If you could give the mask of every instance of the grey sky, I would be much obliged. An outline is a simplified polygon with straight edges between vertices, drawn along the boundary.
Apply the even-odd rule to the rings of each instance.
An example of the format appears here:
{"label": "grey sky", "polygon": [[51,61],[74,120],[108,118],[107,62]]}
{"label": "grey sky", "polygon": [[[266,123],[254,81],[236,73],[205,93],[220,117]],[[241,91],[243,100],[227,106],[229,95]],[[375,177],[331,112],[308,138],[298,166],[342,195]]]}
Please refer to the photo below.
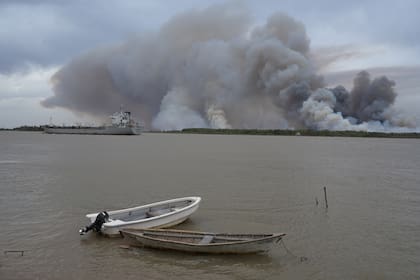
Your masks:
{"label": "grey sky", "polygon": [[[51,95],[48,83],[48,76],[76,56],[95,48],[119,43],[149,31],[157,29],[173,15],[189,9],[199,9],[215,3],[223,3],[227,1],[161,0],[148,1],[128,0],[92,0],[88,1],[78,0],[69,1],[59,0],[0,0],[0,104],[0,126],[6,126],[16,118],[9,112],[19,112],[24,115],[27,108],[19,109],[17,101],[11,102],[10,98],[44,98]],[[363,55],[351,59],[343,60],[338,68],[347,70],[372,67],[417,66],[420,61],[420,19],[417,14],[420,7],[420,2],[415,0],[394,1],[390,0],[362,0],[344,1],[322,0],[315,1],[305,0],[270,0],[250,1],[233,1],[237,5],[247,6],[256,23],[265,21],[267,17],[275,11],[285,12],[305,24],[314,52],[320,48],[335,46],[351,46]],[[37,110],[46,110],[44,116],[50,114],[46,109],[37,106]],[[63,114],[63,118],[68,118],[69,114]],[[22,124],[22,120],[13,124]],[[17,106],[15,110],[9,106]],[[45,122],[45,118],[37,122]]]}
{"label": "grey sky", "polygon": [[[157,28],[175,13],[188,9],[204,7],[212,3],[224,1],[154,1],[116,0],[102,1],[97,0],[85,1],[41,1],[0,1],[0,71],[5,72],[12,72],[29,63],[45,66],[62,64],[77,54],[98,46],[117,43],[137,34]],[[257,21],[262,21],[274,10],[283,11],[304,23],[314,46],[336,44],[384,44],[397,48],[407,49],[418,52],[420,44],[420,18],[416,15],[420,2],[412,0],[398,1],[329,1],[325,0],[315,1],[273,1],[236,1],[248,6]]]}

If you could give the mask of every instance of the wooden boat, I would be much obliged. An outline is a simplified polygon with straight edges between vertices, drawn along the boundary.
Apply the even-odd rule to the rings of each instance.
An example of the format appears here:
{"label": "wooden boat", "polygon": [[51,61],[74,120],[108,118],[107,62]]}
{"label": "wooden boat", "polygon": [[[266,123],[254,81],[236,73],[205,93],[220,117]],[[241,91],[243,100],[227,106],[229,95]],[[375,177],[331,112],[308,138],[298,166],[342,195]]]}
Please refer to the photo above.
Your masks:
{"label": "wooden boat", "polygon": [[231,254],[255,253],[268,251],[273,244],[280,241],[285,234],[281,233],[263,234],[238,234],[214,233],[190,231],[170,230],[147,230],[125,229],[120,232],[129,242],[132,246],[141,246],[162,249],[176,250],[180,251],[198,253]]}
{"label": "wooden boat", "polygon": [[[160,228],[164,228],[173,226],[183,222],[198,209],[201,198],[199,197],[183,197],[154,203],[120,210],[108,211],[109,217],[107,222],[103,223],[101,230],[102,233],[109,236],[116,236],[120,235],[120,230],[128,227],[134,229]],[[85,215],[93,223],[99,213],[93,213]]]}

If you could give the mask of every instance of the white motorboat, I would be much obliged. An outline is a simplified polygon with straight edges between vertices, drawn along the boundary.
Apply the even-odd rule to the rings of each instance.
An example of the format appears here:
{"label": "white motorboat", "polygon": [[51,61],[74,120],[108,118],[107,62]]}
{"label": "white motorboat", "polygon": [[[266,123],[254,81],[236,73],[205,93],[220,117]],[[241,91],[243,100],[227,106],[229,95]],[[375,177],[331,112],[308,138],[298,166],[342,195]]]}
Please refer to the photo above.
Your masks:
{"label": "white motorboat", "polygon": [[[199,197],[183,197],[149,204],[125,209],[105,212],[108,216],[104,222],[99,227],[101,233],[110,236],[115,236],[120,235],[120,230],[127,228],[135,229],[164,228],[170,227],[181,223],[184,221],[198,209],[201,198]],[[93,224],[96,222],[97,218],[100,213],[93,213],[85,215]],[[83,229],[79,233],[84,234]]]}

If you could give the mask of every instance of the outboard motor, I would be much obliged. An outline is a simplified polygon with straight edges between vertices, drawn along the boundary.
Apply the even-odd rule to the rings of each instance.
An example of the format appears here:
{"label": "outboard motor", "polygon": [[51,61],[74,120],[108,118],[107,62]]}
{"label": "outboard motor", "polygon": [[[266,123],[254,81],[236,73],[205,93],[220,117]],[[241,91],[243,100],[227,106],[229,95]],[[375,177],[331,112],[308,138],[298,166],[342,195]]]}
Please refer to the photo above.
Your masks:
{"label": "outboard motor", "polygon": [[94,222],[88,226],[84,227],[79,230],[79,234],[82,235],[83,235],[90,231],[91,230],[93,230],[97,232],[101,232],[102,225],[106,222],[110,221],[109,220],[109,214],[105,211],[98,213]]}

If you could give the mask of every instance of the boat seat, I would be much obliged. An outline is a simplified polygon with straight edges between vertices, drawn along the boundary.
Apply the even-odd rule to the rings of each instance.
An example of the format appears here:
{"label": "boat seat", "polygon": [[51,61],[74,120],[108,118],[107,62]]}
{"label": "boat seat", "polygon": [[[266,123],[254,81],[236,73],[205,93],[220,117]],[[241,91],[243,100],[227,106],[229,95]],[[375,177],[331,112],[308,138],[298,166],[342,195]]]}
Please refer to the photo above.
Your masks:
{"label": "boat seat", "polygon": [[200,240],[199,244],[201,245],[205,245],[209,244],[213,241],[214,237],[215,236],[210,235],[206,235]]}

